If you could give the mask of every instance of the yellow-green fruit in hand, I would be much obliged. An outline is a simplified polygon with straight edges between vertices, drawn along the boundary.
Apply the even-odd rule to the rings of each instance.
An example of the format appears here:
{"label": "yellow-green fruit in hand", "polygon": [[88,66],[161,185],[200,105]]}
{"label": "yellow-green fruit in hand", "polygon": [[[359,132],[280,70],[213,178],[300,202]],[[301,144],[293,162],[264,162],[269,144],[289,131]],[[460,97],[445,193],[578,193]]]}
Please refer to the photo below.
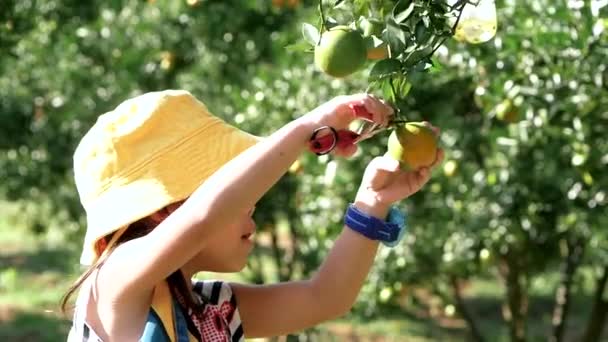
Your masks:
{"label": "yellow-green fruit in hand", "polygon": [[367,56],[367,50],[365,41],[360,33],[345,26],[337,26],[323,33],[321,37],[320,42],[315,48],[315,63],[318,68],[327,74],[334,77],[339,78],[345,77],[359,70],[365,64]]}
{"label": "yellow-green fruit in hand", "polygon": [[417,170],[423,167],[430,167],[436,159],[438,144],[437,137],[431,128],[421,122],[409,122],[395,128],[389,137],[387,155],[399,161],[404,169],[409,170]]}

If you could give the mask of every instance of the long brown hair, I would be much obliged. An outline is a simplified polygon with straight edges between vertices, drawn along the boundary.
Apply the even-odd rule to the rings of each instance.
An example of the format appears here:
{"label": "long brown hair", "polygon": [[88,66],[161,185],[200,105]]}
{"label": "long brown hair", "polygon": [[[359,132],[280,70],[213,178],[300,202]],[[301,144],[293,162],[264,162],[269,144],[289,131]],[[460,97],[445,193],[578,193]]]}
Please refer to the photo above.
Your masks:
{"label": "long brown hair", "polygon": [[[94,271],[102,266],[114,250],[121,244],[134,239],[142,237],[149,233],[161,222],[153,220],[148,216],[129,225],[125,231],[109,249],[106,253],[103,253],[107,245],[111,240],[115,233],[109,234],[98,240],[95,246],[97,254],[102,256],[83,273],[79,277],[68,289],[61,300],[61,309],[64,314],[67,312],[67,304],[72,295],[81,287],[84,282]],[[168,276],[166,280],[173,295],[181,295],[185,302],[186,308],[197,309],[200,305],[195,300],[190,290],[186,278],[179,268]],[[167,211],[166,207],[160,211]]]}

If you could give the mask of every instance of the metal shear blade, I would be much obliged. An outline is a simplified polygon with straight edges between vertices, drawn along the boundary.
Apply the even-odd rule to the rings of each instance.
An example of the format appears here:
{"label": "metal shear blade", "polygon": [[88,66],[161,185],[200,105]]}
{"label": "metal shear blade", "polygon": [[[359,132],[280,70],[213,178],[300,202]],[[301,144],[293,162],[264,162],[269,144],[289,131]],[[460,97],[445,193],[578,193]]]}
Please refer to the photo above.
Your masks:
{"label": "metal shear blade", "polygon": [[397,120],[392,120],[385,126],[381,126],[380,124],[365,120],[362,120],[361,124],[355,132],[360,136],[356,139],[356,143],[361,141],[366,140],[380,133],[394,128],[394,126],[401,123],[405,123],[407,121]]}

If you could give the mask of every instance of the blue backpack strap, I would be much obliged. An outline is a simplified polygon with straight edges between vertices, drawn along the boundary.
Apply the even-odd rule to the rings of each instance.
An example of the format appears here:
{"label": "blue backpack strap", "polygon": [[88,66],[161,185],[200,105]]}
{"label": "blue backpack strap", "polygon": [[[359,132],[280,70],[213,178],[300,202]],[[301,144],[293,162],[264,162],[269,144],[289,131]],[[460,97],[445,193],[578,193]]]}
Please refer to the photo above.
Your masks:
{"label": "blue backpack strap", "polygon": [[[159,316],[153,309],[150,309],[142,336],[139,342],[169,342],[170,340]],[[189,334],[187,326],[187,322],[182,312],[175,301],[173,301],[174,325],[175,323],[176,342],[189,342]]]}
{"label": "blue backpack strap", "polygon": [[150,308],[144,330],[139,342],[169,342],[170,340],[160,318],[154,310]]}
{"label": "blue backpack strap", "polygon": [[173,304],[173,309],[175,321],[175,326],[177,338],[176,342],[189,342],[189,332],[186,319],[178,303],[174,299]]}

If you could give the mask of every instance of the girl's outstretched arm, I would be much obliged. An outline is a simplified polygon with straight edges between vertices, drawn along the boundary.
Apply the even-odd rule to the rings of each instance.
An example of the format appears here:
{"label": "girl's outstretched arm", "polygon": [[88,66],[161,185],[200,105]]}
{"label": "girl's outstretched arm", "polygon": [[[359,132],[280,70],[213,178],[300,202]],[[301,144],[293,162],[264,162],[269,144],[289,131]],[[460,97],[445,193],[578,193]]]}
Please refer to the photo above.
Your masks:
{"label": "girl's outstretched arm", "polygon": [[[378,242],[366,238],[345,226],[330,252],[318,271],[310,280],[290,282],[267,286],[233,284],[246,337],[268,337],[287,334],[311,327],[323,321],[338,317],[348,312],[355,301],[374,260],[378,246]],[[419,190],[430,178],[430,169],[422,169],[417,172],[400,172],[398,162],[386,157],[376,158],[368,166],[354,204],[358,209],[378,218],[385,219],[391,203],[409,196]],[[443,152],[439,151],[436,164],[442,160]],[[382,190],[378,191],[374,190],[380,183]]]}
{"label": "girl's outstretched arm", "polygon": [[[336,129],[345,129],[355,118],[349,105],[363,105],[378,123],[386,123],[393,109],[368,94],[359,94],[348,96],[339,96],[301,117],[289,123],[259,143],[253,146],[223,166],[195,191],[183,205],[144,237],[127,242],[116,249],[99,271],[97,282],[105,285],[98,291],[102,301],[114,303],[113,311],[130,311],[145,312],[153,288],[173,272],[179,269],[204,248],[210,237],[232,223],[239,217],[238,213],[247,212],[281,177],[302,152],[307,149],[307,143],[314,129],[324,126],[330,126]],[[351,146],[344,154],[352,153],[355,147]]]}

